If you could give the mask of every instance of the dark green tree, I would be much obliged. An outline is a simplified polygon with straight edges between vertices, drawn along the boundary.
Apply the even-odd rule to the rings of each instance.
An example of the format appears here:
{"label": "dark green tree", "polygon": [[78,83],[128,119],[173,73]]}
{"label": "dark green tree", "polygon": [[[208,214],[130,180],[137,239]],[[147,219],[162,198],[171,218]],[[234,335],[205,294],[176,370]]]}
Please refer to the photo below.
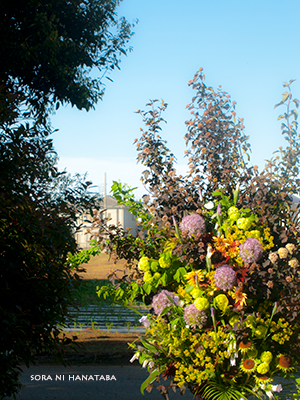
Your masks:
{"label": "dark green tree", "polygon": [[78,267],[73,268],[67,261],[69,252],[76,253],[77,247],[74,237],[76,226],[76,218],[79,213],[93,207],[95,198],[91,198],[88,191],[90,183],[79,179],[75,180],[65,173],[58,172],[56,165],[56,155],[50,135],[52,130],[49,123],[39,123],[39,119],[33,119],[26,106],[26,99],[19,94],[9,94],[4,89],[0,91],[0,327],[1,331],[0,344],[0,398],[16,394],[20,385],[18,379],[22,362],[29,365],[37,352],[45,351],[62,353],[63,346],[67,341],[59,335],[61,331],[56,327],[66,321],[68,308],[73,302],[73,290],[80,282],[78,274],[82,269]]}
{"label": "dark green tree", "polygon": [[[103,95],[104,91],[103,78],[112,70],[119,67],[120,57],[128,51],[127,43],[132,35],[131,26],[125,19],[117,16],[116,9],[121,0],[30,0],[19,2],[0,2],[0,26],[1,50],[0,81],[8,86],[22,87],[29,95],[29,100],[37,109],[51,101],[52,104],[69,103],[81,109],[89,110]],[[93,73],[93,69],[97,69],[98,77]]]}
{"label": "dark green tree", "polygon": [[61,353],[65,340],[57,326],[65,322],[68,308],[73,302],[73,288],[80,283],[78,275],[80,269],[76,264],[68,262],[68,254],[78,251],[74,236],[77,214],[95,207],[95,203],[88,192],[89,184],[80,178],[75,180],[65,173],[59,172],[56,166],[56,155],[51,137],[52,130],[49,120],[50,113],[61,104],[69,104],[88,111],[104,95],[103,77],[109,78],[109,72],[119,67],[120,57],[128,52],[128,41],[132,35],[131,26],[126,20],[117,16],[116,10],[122,0],[29,0],[20,2],[0,2],[1,63],[0,68],[0,330],[0,398],[17,394],[19,386],[20,364],[33,362],[35,353],[42,351]]}

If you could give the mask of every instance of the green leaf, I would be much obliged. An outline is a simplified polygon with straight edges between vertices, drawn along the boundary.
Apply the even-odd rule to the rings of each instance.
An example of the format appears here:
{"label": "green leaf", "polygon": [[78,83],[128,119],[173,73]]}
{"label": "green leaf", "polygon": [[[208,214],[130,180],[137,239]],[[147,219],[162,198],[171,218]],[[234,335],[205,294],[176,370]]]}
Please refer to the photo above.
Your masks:
{"label": "green leaf", "polygon": [[289,93],[288,92],[284,92],[282,96],[282,103],[284,103],[287,99],[289,97]]}
{"label": "green leaf", "polygon": [[143,286],[143,290],[149,295],[151,293],[152,285],[150,284],[146,284],[146,282]]}
{"label": "green leaf", "polygon": [[152,383],[160,373],[160,371],[156,369],[156,370],[153,371],[149,376],[142,384],[140,390],[143,395],[144,395],[144,391],[146,387]]}
{"label": "green leaf", "polygon": [[191,292],[194,288],[194,286],[193,285],[190,285],[186,286],[186,291],[187,295],[189,293],[191,293]]}
{"label": "green leaf", "polygon": [[274,108],[275,108],[283,104],[282,100],[281,102],[275,105]]}
{"label": "green leaf", "polygon": [[298,109],[300,102],[298,99],[294,99],[293,101]]}
{"label": "green leaf", "polygon": [[181,268],[177,269],[176,274],[175,272],[174,279],[178,282],[179,282],[184,279],[185,273],[186,275],[187,271],[184,267],[179,267]]}
{"label": "green leaf", "polygon": [[294,115],[294,119],[297,120],[298,116],[298,112],[296,110],[292,110],[292,112],[290,112]]}
{"label": "green leaf", "polygon": [[157,350],[157,348],[149,343],[149,342],[144,339],[141,339],[141,342],[142,344],[145,348],[153,353],[155,353]]}
{"label": "green leaf", "polygon": [[169,279],[168,280],[168,276],[167,272],[164,272],[164,273],[159,280],[160,283],[164,286],[166,286]]}

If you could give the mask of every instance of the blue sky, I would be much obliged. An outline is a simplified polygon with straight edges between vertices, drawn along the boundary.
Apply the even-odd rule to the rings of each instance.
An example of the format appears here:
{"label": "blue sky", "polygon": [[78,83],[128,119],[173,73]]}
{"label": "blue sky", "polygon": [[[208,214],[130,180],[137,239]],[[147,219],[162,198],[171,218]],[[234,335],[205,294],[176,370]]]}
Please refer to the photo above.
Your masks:
{"label": "blue sky", "polygon": [[238,0],[221,1],[217,0],[124,0],[118,10],[119,16],[125,16],[128,21],[139,20],[130,44],[134,50],[121,60],[120,71],[116,70],[110,76],[114,82],[106,81],[106,92],[102,101],[97,104],[95,110],[88,112],[69,107],[60,108],[52,119],[52,126],[60,130],[53,135],[55,147],[60,158],[59,167],[73,174],[88,172],[88,178],[103,189],[105,171],[107,175],[107,188],[109,192],[112,180],[119,180],[132,186],[139,186],[135,196],[141,197],[145,192],[139,180],[144,167],[136,163],[136,151],[133,141],[140,136],[140,129],[143,125],[141,118],[135,111],[144,108],[149,99],[162,99],[169,104],[164,116],[167,121],[163,128],[162,135],[168,142],[168,146],[178,159],[178,171],[183,174],[186,170],[184,154],[185,146],[183,138],[186,131],[185,122],[190,116],[185,107],[190,102],[194,92],[188,85],[198,68],[203,67],[206,75],[206,84],[215,88],[219,85],[237,102],[237,116],[244,118],[246,130],[252,147],[251,163],[263,167],[264,163],[280,145],[284,144],[280,131],[280,123],[276,116],[285,110],[281,108],[274,109],[274,105],[280,101],[283,90],[282,83],[291,79],[297,79],[292,85],[294,97],[300,98],[300,33],[299,26],[300,0]]}

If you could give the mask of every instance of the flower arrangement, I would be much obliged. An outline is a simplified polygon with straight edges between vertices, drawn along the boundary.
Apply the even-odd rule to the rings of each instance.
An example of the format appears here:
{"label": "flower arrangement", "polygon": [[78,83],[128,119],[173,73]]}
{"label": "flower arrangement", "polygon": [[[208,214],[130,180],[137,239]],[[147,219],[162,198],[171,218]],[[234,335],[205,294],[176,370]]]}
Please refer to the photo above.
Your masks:
{"label": "flower arrangement", "polygon": [[[140,317],[146,331],[138,343],[132,344],[134,355],[131,361],[138,360],[149,372],[149,378],[141,385],[141,391],[150,390],[159,376],[170,379],[169,387],[178,388],[183,393],[187,388],[198,398],[206,400],[245,399],[251,396],[258,398],[275,398],[283,386],[274,384],[274,378],[280,376],[293,380],[300,362],[300,288],[298,211],[292,207],[292,196],[298,183],[297,156],[295,148],[296,114],[289,109],[292,97],[289,90],[280,104],[288,103],[285,118],[295,117],[295,124],[284,124],[289,146],[286,150],[280,150],[282,156],[269,161],[265,170],[259,174],[256,167],[248,167],[242,155],[249,152],[242,119],[235,121],[235,102],[222,90],[215,91],[204,84],[204,75],[200,69],[190,84],[197,92],[193,104],[188,105],[193,118],[187,122],[188,130],[185,141],[193,144],[188,152],[190,172],[185,178],[176,176],[173,164],[174,158],[158,135],[161,113],[167,107],[163,102],[157,111],[151,102],[152,111],[141,112],[148,128],[138,143],[139,159],[149,168],[144,174],[144,181],[148,186],[152,197],[145,196],[143,205],[133,199],[131,189],[116,183],[114,189],[121,202],[135,211],[146,238],[136,237],[118,227],[109,226],[103,221],[99,226],[99,240],[103,248],[120,258],[126,258],[128,270],[122,278],[112,275],[115,289],[102,287],[97,294],[113,296],[115,301],[130,305],[133,301],[142,301],[149,306],[149,314]],[[159,384],[158,388],[164,396],[169,388]],[[286,169],[288,162],[291,171],[287,176]],[[296,98],[293,103],[298,107]]]}

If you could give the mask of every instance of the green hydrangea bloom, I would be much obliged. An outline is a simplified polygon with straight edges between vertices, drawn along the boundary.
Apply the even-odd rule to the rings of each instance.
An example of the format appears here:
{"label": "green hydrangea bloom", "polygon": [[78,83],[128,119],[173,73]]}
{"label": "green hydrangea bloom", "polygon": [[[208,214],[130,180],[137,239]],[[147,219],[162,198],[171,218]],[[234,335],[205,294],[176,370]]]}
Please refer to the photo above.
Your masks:
{"label": "green hydrangea bloom", "polygon": [[159,272],[156,272],[153,276],[153,280],[159,281],[158,280],[160,279],[161,275]]}
{"label": "green hydrangea bloom", "polygon": [[272,353],[269,351],[264,351],[261,355],[261,357],[260,358],[263,363],[269,363],[267,364],[271,363],[271,362],[273,358]]}
{"label": "green hydrangea bloom", "polygon": [[237,315],[233,315],[229,320],[229,324],[233,327],[235,323],[236,322],[240,320],[240,317],[236,314]]}
{"label": "green hydrangea bloom", "polygon": [[265,335],[267,331],[267,327],[263,326],[264,325],[259,325],[256,329],[254,333],[257,338],[262,339]]}
{"label": "green hydrangea bloom", "polygon": [[233,220],[234,221],[238,219],[240,215],[238,208],[234,206],[233,206],[228,209],[228,213],[229,219]]}
{"label": "green hydrangea bloom", "polygon": [[267,373],[269,370],[269,364],[265,362],[263,362],[263,363],[257,366],[257,371],[258,373],[263,375]]}
{"label": "green hydrangea bloom", "polygon": [[153,277],[150,271],[146,271],[144,275],[144,282],[147,284],[152,282],[153,278]]}
{"label": "green hydrangea bloom", "polygon": [[208,309],[210,305],[209,301],[206,298],[202,297],[197,299],[196,299],[194,303],[197,309],[201,311],[204,310]]}
{"label": "green hydrangea bloom", "polygon": [[249,232],[247,236],[250,238],[254,238],[259,239],[260,237],[260,231],[256,230],[253,230]]}
{"label": "green hydrangea bloom", "polygon": [[242,217],[237,220],[237,224],[238,228],[246,231],[247,229],[248,231],[252,224],[252,223],[250,219],[248,218]]}
{"label": "green hydrangea bloom", "polygon": [[150,270],[150,266],[149,259],[148,257],[142,257],[139,261],[138,266],[139,270],[143,271],[147,271]]}
{"label": "green hydrangea bloom", "polygon": [[225,312],[227,308],[229,303],[228,299],[225,294],[219,294],[219,295],[215,297],[214,302],[216,306],[217,307],[224,312]]}
{"label": "green hydrangea bloom", "polygon": [[170,253],[163,253],[161,257],[159,259],[159,264],[161,267],[162,268],[167,268],[171,266],[172,260],[171,262],[171,257]]}
{"label": "green hydrangea bloom", "polygon": [[245,326],[252,329],[255,322],[255,317],[252,315],[248,315],[244,323]]}
{"label": "green hydrangea bloom", "polygon": [[191,292],[192,297],[195,299],[198,299],[196,298],[200,297],[201,293],[202,293],[200,289],[198,288],[194,288]]}
{"label": "green hydrangea bloom", "polygon": [[255,359],[257,356],[258,352],[256,348],[254,348],[250,347],[252,348],[248,351],[247,352],[247,357],[250,358]]}

